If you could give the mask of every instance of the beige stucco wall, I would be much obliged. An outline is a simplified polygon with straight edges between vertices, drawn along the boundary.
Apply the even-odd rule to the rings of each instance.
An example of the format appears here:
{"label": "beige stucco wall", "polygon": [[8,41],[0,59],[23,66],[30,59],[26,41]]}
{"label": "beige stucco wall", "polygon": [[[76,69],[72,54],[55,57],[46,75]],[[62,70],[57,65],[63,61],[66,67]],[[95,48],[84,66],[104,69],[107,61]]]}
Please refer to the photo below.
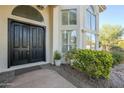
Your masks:
{"label": "beige stucco wall", "polygon": [[50,23],[51,20],[50,19],[51,14],[49,12],[51,11],[49,7],[46,8],[42,10],[39,10],[36,6],[32,6],[35,8],[42,14],[44,18],[44,22],[42,23],[28,19],[12,15],[11,16],[12,10],[17,6],[15,5],[0,5],[0,69],[6,69],[8,65],[8,18],[15,19],[21,21],[27,22],[29,23],[41,25],[45,25],[46,27],[46,61],[49,62],[51,61],[51,53],[52,55],[51,50],[52,52],[51,48],[52,50],[51,46],[53,45],[51,45],[52,39],[51,40],[52,36],[51,36],[52,34],[52,29]]}

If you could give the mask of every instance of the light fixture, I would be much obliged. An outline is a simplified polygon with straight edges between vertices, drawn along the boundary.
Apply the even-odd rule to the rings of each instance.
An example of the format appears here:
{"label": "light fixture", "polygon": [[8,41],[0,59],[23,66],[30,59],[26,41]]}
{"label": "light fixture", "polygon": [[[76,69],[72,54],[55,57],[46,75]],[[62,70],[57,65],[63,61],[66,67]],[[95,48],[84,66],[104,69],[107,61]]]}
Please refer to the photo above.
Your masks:
{"label": "light fixture", "polygon": [[47,6],[48,5],[37,5],[37,8],[41,10],[45,9]]}

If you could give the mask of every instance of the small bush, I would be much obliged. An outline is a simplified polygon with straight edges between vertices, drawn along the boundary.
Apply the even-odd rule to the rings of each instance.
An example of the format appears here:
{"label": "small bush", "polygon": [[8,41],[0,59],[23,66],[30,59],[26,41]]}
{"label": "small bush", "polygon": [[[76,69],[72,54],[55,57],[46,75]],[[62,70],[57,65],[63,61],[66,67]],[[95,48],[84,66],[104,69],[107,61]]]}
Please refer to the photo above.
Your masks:
{"label": "small bush", "polygon": [[70,63],[74,56],[74,53],[75,55],[77,50],[75,49],[73,49],[65,53],[64,57],[66,62]]}
{"label": "small bush", "polygon": [[120,48],[122,47],[116,46],[112,46],[110,50],[111,53],[113,58],[113,66],[120,64],[124,59],[124,49]]}
{"label": "small bush", "polygon": [[54,60],[60,60],[61,58],[61,54],[57,51],[55,51],[54,54]]}
{"label": "small bush", "polygon": [[113,61],[113,66],[120,64],[124,59],[124,53],[116,51],[117,52],[113,51],[110,53],[112,53]]}
{"label": "small bush", "polygon": [[110,71],[112,67],[112,55],[110,53],[103,51],[87,50],[77,50],[76,54],[74,54],[73,61],[74,59],[73,67],[83,72],[84,72],[89,76],[93,78],[98,78],[96,79],[101,78],[109,79]]}

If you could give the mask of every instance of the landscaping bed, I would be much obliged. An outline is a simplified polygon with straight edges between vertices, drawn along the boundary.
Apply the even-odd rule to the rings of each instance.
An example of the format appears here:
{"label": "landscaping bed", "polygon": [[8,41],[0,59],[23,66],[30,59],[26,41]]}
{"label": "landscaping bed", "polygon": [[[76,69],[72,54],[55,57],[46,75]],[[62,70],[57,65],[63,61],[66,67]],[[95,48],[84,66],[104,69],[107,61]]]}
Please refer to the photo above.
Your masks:
{"label": "landscaping bed", "polygon": [[109,80],[101,79],[94,79],[90,78],[85,74],[81,72],[80,72],[77,70],[73,69],[70,65],[64,64],[59,67],[55,66],[53,66],[49,64],[50,65],[45,65],[41,67],[44,68],[51,69],[56,71],[62,76],[69,81],[74,85],[79,88],[124,88],[124,66],[123,64],[116,66],[112,69],[110,74],[110,78]]}
{"label": "landscaping bed", "polygon": [[[110,75],[110,79],[109,80],[103,79],[97,79],[89,78],[88,75],[73,68],[69,65],[67,64],[63,64],[60,66],[54,66],[50,64],[45,64],[47,65],[42,65],[40,66],[42,70],[43,69],[48,69],[53,70],[57,72],[67,80],[77,87],[78,88],[124,88],[124,64],[121,64],[112,68]],[[8,83],[6,82],[1,82],[0,87],[7,87],[8,85]]]}

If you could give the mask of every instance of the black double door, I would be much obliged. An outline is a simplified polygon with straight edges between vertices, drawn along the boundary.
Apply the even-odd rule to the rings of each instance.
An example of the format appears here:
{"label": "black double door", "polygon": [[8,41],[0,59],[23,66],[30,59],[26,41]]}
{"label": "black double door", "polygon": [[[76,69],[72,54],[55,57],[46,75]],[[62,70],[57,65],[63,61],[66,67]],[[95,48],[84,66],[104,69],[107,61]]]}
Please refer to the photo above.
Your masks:
{"label": "black double door", "polygon": [[35,62],[41,61],[45,61],[45,28],[43,27],[31,25],[18,22],[14,21],[10,21],[9,24],[9,62],[10,60],[9,65],[12,66],[24,64]]}

